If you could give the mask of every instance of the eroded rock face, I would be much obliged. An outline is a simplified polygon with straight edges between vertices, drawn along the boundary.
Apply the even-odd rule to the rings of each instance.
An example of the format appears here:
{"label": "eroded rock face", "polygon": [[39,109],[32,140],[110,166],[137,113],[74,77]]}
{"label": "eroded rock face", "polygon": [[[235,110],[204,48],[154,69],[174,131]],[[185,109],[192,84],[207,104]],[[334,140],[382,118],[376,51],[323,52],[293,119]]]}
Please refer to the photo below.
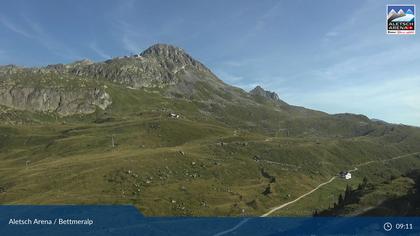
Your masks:
{"label": "eroded rock face", "polygon": [[88,88],[68,89],[60,87],[38,87],[2,85],[0,88],[0,104],[9,107],[20,110],[43,112],[56,112],[60,115],[65,116],[76,114],[87,114],[95,112],[96,108],[105,109],[112,103],[110,95],[102,88]]}
{"label": "eroded rock face", "polygon": [[150,47],[141,53],[133,55],[114,58],[103,62],[94,63],[88,60],[78,61],[68,64],[59,64],[42,67],[25,68],[13,65],[0,66],[0,105],[20,110],[50,112],[56,112],[63,116],[75,114],[86,114],[94,112],[96,108],[106,109],[111,103],[111,97],[105,90],[103,85],[110,82],[114,85],[132,89],[151,88],[161,88],[162,95],[169,97],[178,97],[210,101],[230,101],[237,97],[244,95],[227,85],[201,63],[193,58],[182,49],[171,45],[163,44],[157,44]]}
{"label": "eroded rock face", "polygon": [[274,101],[278,101],[280,100],[278,95],[274,92],[269,91],[265,90],[261,87],[260,86],[256,86],[253,90],[250,91],[250,94],[260,96]]}
{"label": "eroded rock face", "polygon": [[[177,84],[177,74],[186,71],[191,70],[211,74],[210,70],[187,54],[183,49],[174,46],[163,44],[157,44],[150,47],[141,53],[136,55],[117,58],[100,63],[88,64],[77,64],[64,66],[65,70],[78,76],[84,76],[98,78],[104,78],[113,82],[135,88],[148,87],[161,87]],[[58,68],[59,71],[64,68]]]}

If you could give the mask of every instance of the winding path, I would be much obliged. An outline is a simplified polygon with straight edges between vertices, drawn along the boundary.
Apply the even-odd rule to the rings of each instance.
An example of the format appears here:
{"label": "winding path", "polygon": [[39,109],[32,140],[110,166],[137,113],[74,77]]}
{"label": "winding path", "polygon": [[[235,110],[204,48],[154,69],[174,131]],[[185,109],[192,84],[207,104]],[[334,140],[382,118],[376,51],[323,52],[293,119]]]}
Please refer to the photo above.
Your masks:
{"label": "winding path", "polygon": [[[266,213],[260,216],[261,217],[266,217],[270,215],[274,212],[283,208],[298,201],[303,198],[311,194],[316,191],[323,186],[328,184],[332,182],[338,176],[334,176],[329,180],[320,184],[315,188],[308,192],[289,202],[283,204],[274,208],[273,208]],[[414,155],[419,154],[420,152],[414,152],[416,153],[412,153],[398,156],[388,159],[382,160],[375,160],[362,163],[358,164],[351,170],[348,171],[350,172],[354,172],[358,170],[357,166],[358,167],[365,166],[373,163],[380,162],[384,163],[390,161],[395,160]]]}
{"label": "winding path", "polygon": [[[261,215],[260,217],[266,217],[279,210],[298,201],[303,198],[311,194],[316,191],[323,186],[329,184],[334,181],[337,177],[338,176],[334,176],[327,181],[320,184],[313,189],[308,192],[303,194],[297,198],[291,201],[278,206],[271,209],[267,212]],[[410,156],[418,154],[420,154],[420,152],[414,152],[416,153],[412,153],[398,156],[388,159],[384,160],[378,160],[370,161],[358,164],[358,165],[351,170],[348,171],[350,172],[354,172],[358,170],[357,166],[358,167],[368,165],[372,163],[380,162],[384,163],[388,161],[394,160]],[[236,230],[237,229],[248,221],[250,220],[250,218],[246,218],[233,227],[227,230],[218,233],[213,236],[221,236]]]}
{"label": "winding path", "polygon": [[285,203],[281,205],[271,209],[271,210],[264,214],[259,217],[266,217],[270,215],[274,212],[283,208],[298,201],[303,198],[311,194],[323,186],[330,183],[335,179],[336,179],[336,175],[329,180],[320,184],[315,188],[308,192],[289,202]]}

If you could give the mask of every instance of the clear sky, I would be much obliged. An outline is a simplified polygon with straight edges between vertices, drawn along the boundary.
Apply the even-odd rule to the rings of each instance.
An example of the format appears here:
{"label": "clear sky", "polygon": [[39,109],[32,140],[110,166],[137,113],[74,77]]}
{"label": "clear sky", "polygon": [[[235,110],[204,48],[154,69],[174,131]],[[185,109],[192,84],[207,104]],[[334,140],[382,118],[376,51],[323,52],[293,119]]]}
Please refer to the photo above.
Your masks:
{"label": "clear sky", "polygon": [[124,1],[44,1],[1,1],[0,10],[0,64],[14,64],[33,66],[70,62],[84,58],[100,61],[116,56],[140,52],[154,43],[169,43],[183,48],[191,55],[205,64],[223,80],[246,90],[258,85],[278,93],[281,99],[289,103],[332,113],[348,112],[361,114],[391,122],[420,126],[420,40],[418,35],[404,36],[386,35],[386,3],[415,3],[415,1],[337,1],[284,0],[280,1],[265,0],[239,1],[230,0]]}

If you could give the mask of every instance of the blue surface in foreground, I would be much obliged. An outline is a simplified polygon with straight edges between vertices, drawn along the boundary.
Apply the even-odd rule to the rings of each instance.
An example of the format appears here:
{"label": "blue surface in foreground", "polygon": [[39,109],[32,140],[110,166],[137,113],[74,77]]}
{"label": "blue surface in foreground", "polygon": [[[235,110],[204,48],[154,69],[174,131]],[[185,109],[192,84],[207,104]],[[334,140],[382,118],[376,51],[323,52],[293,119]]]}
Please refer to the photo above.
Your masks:
{"label": "blue surface in foreground", "polygon": [[[256,218],[210,217],[145,217],[135,208],[131,206],[0,206],[0,235],[58,235],[63,236],[72,235],[183,235],[315,235],[420,235],[420,217],[398,217],[394,218],[382,217],[282,217]],[[59,219],[83,220],[88,219],[94,222],[90,225],[69,225],[59,224]],[[10,224],[12,220],[31,220],[32,224],[22,225]],[[49,224],[44,225],[34,224],[35,219],[42,220],[46,223],[50,220]],[[386,222],[391,222],[392,229],[388,231],[383,230]]]}

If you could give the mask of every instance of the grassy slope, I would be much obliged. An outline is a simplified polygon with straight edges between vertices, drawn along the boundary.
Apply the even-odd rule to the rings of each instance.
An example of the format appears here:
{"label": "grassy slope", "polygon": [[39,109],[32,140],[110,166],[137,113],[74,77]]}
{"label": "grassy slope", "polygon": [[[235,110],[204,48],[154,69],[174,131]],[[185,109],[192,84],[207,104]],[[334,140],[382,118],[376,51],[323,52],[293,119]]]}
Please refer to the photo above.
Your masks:
{"label": "grassy slope", "polygon": [[[229,106],[215,105],[212,109],[213,117],[202,111],[209,108],[207,104],[180,99],[161,98],[158,91],[131,90],[108,84],[113,100],[113,106],[105,112],[99,111],[92,115],[61,118],[43,114],[18,114],[24,118],[38,118],[31,123],[16,125],[5,123],[0,126],[0,184],[5,190],[0,196],[0,203],[7,204],[33,203],[37,204],[64,203],[78,204],[103,203],[127,203],[136,205],[147,215],[240,215],[245,208],[245,214],[261,214],[271,207],[290,200],[311,189],[340,171],[358,163],[391,157],[415,150],[416,133],[390,144],[398,135],[387,134],[356,138],[346,137],[354,130],[349,130],[345,124],[326,125],[323,129],[326,134],[321,135],[314,131],[305,134],[305,128],[317,122],[300,117],[284,122],[285,115],[266,104],[259,106]],[[292,215],[311,214],[314,207],[327,204],[323,198],[345,187],[342,182],[337,182],[296,205],[296,209],[286,209],[285,214]],[[380,173],[401,173],[420,164],[416,158],[398,164],[363,168],[364,173],[381,178]],[[180,120],[167,117],[168,111],[181,114]],[[292,131],[288,135],[274,130],[285,127]],[[267,195],[262,194],[269,185],[272,193]],[[112,135],[117,145],[114,149],[111,145]],[[318,119],[338,119],[319,115]],[[281,164],[271,164],[261,160],[269,160]],[[276,178],[271,184],[271,178],[266,175]],[[337,137],[338,132],[346,135]],[[358,182],[358,177],[351,181]],[[253,160],[257,156],[260,161]]]}

